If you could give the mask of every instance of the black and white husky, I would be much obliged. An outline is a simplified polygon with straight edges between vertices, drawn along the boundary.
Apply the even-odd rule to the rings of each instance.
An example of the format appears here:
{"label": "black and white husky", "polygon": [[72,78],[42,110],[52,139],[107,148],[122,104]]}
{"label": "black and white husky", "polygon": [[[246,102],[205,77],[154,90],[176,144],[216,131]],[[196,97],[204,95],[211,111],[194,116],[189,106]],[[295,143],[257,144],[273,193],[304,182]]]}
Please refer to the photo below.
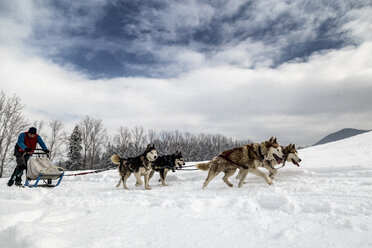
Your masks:
{"label": "black and white husky", "polygon": [[143,154],[132,158],[122,158],[118,155],[112,155],[111,158],[112,163],[119,165],[118,170],[119,170],[120,178],[118,184],[115,186],[118,187],[121,185],[122,181],[124,189],[128,189],[126,185],[126,182],[129,176],[133,173],[135,176],[137,181],[135,186],[139,186],[143,184],[143,181],[141,180],[141,176],[144,176],[145,185],[145,189],[150,190],[149,183],[148,185],[149,177],[150,173],[151,173],[154,161],[158,158],[157,152],[154,146],[149,144]]}
{"label": "black and white husky", "polygon": [[154,161],[153,165],[153,169],[150,174],[149,178],[150,180],[155,172],[159,172],[160,176],[159,182],[160,181],[161,181],[163,186],[168,186],[165,182],[166,177],[169,170],[171,170],[175,173],[176,168],[182,168],[182,166],[186,164],[185,163],[182,155],[181,152],[175,151],[177,152],[171,155],[166,155],[160,156]]}

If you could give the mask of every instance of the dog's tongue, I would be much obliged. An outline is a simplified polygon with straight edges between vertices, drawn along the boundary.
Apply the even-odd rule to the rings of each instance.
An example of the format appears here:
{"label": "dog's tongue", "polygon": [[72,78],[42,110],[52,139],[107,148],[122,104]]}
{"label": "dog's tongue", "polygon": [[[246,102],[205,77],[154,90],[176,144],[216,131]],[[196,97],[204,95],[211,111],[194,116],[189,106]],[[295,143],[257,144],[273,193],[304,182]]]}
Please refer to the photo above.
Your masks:
{"label": "dog's tongue", "polygon": [[292,161],[296,166],[300,167],[299,163],[298,163],[292,159]]}
{"label": "dog's tongue", "polygon": [[282,162],[282,159],[274,154],[274,157],[278,165],[279,164]]}

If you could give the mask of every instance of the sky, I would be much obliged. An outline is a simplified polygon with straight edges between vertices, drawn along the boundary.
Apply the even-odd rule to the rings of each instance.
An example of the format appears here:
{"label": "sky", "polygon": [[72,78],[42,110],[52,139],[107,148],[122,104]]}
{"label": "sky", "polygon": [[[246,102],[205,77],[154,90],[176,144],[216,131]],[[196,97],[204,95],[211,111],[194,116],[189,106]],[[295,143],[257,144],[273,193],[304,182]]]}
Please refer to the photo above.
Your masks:
{"label": "sky", "polygon": [[159,131],[164,130],[176,130],[194,133],[217,133],[240,140],[250,139],[259,142],[276,135],[280,144],[312,145],[330,133],[345,128],[372,129],[372,2],[368,0],[339,1],[269,0],[265,1],[223,0],[207,1],[184,0],[180,1],[145,1],[83,0],[79,1],[1,0],[0,5],[0,90],[10,96],[15,94],[21,98],[26,116],[32,121],[62,120],[70,129],[86,115],[101,119],[110,133],[114,133],[122,126],[128,127],[141,126]]}

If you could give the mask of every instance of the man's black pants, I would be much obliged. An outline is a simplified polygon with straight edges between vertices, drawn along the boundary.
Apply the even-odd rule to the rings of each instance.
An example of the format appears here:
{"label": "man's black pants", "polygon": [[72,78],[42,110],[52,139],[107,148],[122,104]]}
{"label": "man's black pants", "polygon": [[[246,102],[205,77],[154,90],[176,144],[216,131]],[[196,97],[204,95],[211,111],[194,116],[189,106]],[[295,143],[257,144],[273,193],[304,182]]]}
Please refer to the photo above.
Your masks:
{"label": "man's black pants", "polygon": [[29,160],[30,156],[20,152],[16,151],[14,154],[14,155],[16,158],[17,166],[16,166],[12,175],[8,183],[8,186],[14,185],[13,184],[15,180],[17,186],[18,183],[18,185],[21,184],[23,172],[27,167],[27,161]]}

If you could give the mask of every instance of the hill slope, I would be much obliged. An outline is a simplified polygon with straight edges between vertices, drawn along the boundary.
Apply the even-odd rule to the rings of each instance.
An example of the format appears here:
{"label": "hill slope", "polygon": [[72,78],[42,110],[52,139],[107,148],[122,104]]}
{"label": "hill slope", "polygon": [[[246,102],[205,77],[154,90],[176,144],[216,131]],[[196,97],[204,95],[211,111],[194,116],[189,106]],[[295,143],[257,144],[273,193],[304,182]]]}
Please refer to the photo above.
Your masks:
{"label": "hill slope", "polygon": [[[75,177],[66,177],[59,187],[54,189],[38,188],[34,189],[6,187],[6,179],[0,179],[0,248],[89,247],[93,248],[104,247],[193,247],[197,248],[214,247],[336,247],[372,247],[371,233],[372,229],[372,198],[371,194],[372,178],[372,131],[354,137],[301,150],[299,154],[303,160],[300,169],[290,163],[280,170],[272,186],[267,185],[262,179],[252,175],[248,175],[246,184],[241,188],[229,188],[221,181],[222,174],[213,180],[205,190],[200,189],[207,173],[203,171],[179,171],[169,174],[168,179],[169,187],[163,187],[157,180],[157,175],[150,182],[152,186],[152,191],[143,191],[143,186],[135,187],[133,175],[129,180],[128,185],[132,190],[126,191],[121,188],[115,188],[118,179],[117,170]],[[230,181],[237,185],[235,178]]]}
{"label": "hill slope", "polygon": [[351,137],[357,135],[371,131],[369,130],[361,130],[350,128],[346,128],[330,134],[323,138],[319,141],[312,146],[314,146],[327,143],[336,141]]}

